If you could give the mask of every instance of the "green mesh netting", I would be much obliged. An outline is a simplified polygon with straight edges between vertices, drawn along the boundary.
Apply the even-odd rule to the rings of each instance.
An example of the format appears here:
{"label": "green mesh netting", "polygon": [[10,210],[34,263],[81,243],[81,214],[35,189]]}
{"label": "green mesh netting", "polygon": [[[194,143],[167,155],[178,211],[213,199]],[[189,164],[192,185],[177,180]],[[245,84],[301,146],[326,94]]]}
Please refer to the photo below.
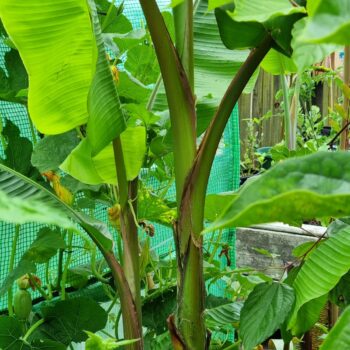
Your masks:
{"label": "green mesh netting", "polygon": [[[215,193],[237,189],[239,185],[239,168],[240,160],[238,118],[238,108],[236,107],[225,130],[223,138],[213,166],[208,188],[208,193]],[[22,136],[27,138],[33,141],[26,108],[21,105],[17,104],[0,101],[0,114],[2,118],[10,120],[19,127]],[[15,231],[15,226],[0,221],[0,240],[1,244],[0,261],[0,284],[3,282],[9,271],[9,260],[13,238]],[[152,246],[159,255],[169,253],[169,249],[174,249],[173,242],[172,231],[166,227],[156,224],[156,234],[151,240]],[[15,261],[16,265],[24,252],[35,238],[38,231],[42,226],[35,224],[27,224],[20,227],[20,234],[17,246]],[[139,26],[144,21],[138,1],[126,1],[124,13],[132,21],[134,26]],[[230,252],[232,264],[235,262],[235,230],[227,230],[222,236],[222,241],[229,244],[231,248]],[[88,263],[90,256],[86,254],[80,249],[73,249],[71,267]],[[94,216],[103,222],[108,222],[106,209],[103,205],[99,205],[94,212]],[[4,56],[8,48],[0,42],[0,67],[4,69]],[[42,264],[37,266],[38,268],[36,273],[41,279],[45,281],[45,265]],[[223,288],[219,283],[212,287],[210,292],[219,295],[223,295]],[[50,260],[49,270],[57,271],[57,257]],[[7,296],[0,297],[0,310],[4,310],[7,305]],[[82,240],[78,237],[74,238],[73,246],[78,247],[82,245]],[[168,5],[169,0],[161,0],[157,2],[163,8]],[[0,154],[3,154],[3,150],[0,145]],[[38,297],[39,293],[36,292],[33,297]]]}

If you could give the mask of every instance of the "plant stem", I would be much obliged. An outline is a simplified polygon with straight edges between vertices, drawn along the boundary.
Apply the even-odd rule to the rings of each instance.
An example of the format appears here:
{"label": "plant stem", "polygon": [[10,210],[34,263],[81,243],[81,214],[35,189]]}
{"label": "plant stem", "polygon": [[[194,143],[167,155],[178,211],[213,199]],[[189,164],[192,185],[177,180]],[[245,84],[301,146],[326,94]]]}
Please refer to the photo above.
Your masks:
{"label": "plant stem", "polygon": [[[184,67],[172,42],[162,16],[155,0],[139,0],[148,25],[159,63],[166,93],[169,108],[174,144],[174,155],[177,203],[179,209],[182,194],[186,178],[195,156],[196,148],[196,124],[195,103],[191,85],[188,80]],[[191,59],[191,54],[184,53],[182,58]],[[187,39],[183,39],[187,48],[191,43]],[[192,16],[187,10],[186,6],[186,15]],[[190,1],[186,0],[187,7]],[[187,65],[188,70],[191,63]],[[186,30],[190,30],[189,26]]]}
{"label": "plant stem", "polygon": [[[253,49],[247,59],[241,67],[230,84],[202,140],[198,150],[196,158],[186,182],[186,187],[187,191],[192,191],[193,203],[204,203],[205,194],[212,164],[214,160],[219,143],[232,111],[246,85],[253,74],[266,54],[271,48],[273,41],[268,34],[262,41],[258,48]],[[189,195],[184,192],[182,202]]]}
{"label": "plant stem", "polygon": [[204,288],[202,247],[203,241],[201,234],[203,227],[205,195],[211,168],[222,134],[233,109],[246,84],[272,45],[272,39],[268,34],[257,48],[252,50],[248,58],[237,73],[227,90],[200,145],[198,152],[190,173],[187,178],[180,206],[179,221],[174,230],[177,249],[179,277],[178,306],[176,317],[177,336],[177,341],[181,343],[184,349],[192,349],[203,350],[208,348],[210,337],[207,337],[203,318],[204,304]]}
{"label": "plant stem", "polygon": [[45,275],[46,283],[48,291],[48,299],[52,299],[53,295],[52,294],[51,282],[50,278],[50,274],[49,267],[50,269],[50,264],[48,261],[45,265]]}
{"label": "plant stem", "polygon": [[176,48],[187,76],[189,84],[193,93],[194,89],[194,78],[193,39],[193,14],[194,10],[193,5],[193,0],[184,0],[183,2],[173,8],[173,13],[175,30],[176,44]]}
{"label": "plant stem", "polygon": [[23,341],[27,341],[27,340],[33,332],[45,322],[45,321],[43,318],[39,320],[30,327],[23,338]]}
{"label": "plant stem", "polygon": [[71,261],[72,251],[72,246],[73,234],[72,232],[68,232],[68,242],[66,250],[67,250],[67,256],[64,267],[60,284],[61,290],[61,300],[65,300],[66,298],[66,292],[65,288],[68,274],[69,266]]}
{"label": "plant stem", "polygon": [[288,92],[288,88],[287,84],[286,77],[285,75],[280,75],[280,80],[282,88],[284,105],[284,128],[285,144],[288,149],[290,149],[290,139],[291,127],[290,110],[290,106]]}
{"label": "plant stem", "polygon": [[[123,313],[124,335],[126,339],[135,339],[135,333],[139,335],[136,338],[140,338],[140,342],[128,345],[128,349],[141,349],[143,345],[141,319],[141,301],[140,280],[139,257],[139,251],[138,230],[134,218],[137,214],[137,199],[138,182],[137,178],[130,182],[127,179],[126,170],[122,146],[120,138],[116,138],[113,142],[113,146],[119,191],[119,203],[121,207],[120,220],[120,227],[123,240],[123,268],[127,285],[131,293],[133,306],[135,307],[137,322],[130,323],[130,316],[125,313],[129,312],[123,309],[123,291],[119,291]],[[130,209],[129,199],[132,206],[132,210]]]}
{"label": "plant stem", "polygon": [[[143,350],[142,332],[142,328],[139,320],[139,316],[136,307],[129,285],[127,281],[123,270],[118,262],[115,258],[113,252],[109,252],[104,249],[99,245],[102,253],[110,268],[117,287],[120,298],[121,309],[123,316],[124,339],[140,339],[139,342],[128,345],[125,349],[132,350]],[[116,331],[117,334],[117,328]]]}
{"label": "plant stem", "polygon": [[297,121],[299,106],[300,83],[300,79],[297,75],[295,84],[294,93],[292,100],[290,111],[290,116],[291,126],[289,140],[290,144],[289,145],[289,150],[295,150],[297,145],[296,139],[297,135]]}
{"label": "plant stem", "polygon": [[[14,267],[15,257],[16,255],[17,243],[20,233],[20,225],[15,225],[15,231],[12,243],[10,259],[9,264],[9,273],[13,272]],[[8,290],[8,312],[10,317],[14,316],[13,305],[13,289],[12,291],[13,286],[11,284],[11,286]]]}
{"label": "plant stem", "polygon": [[221,229],[220,228],[219,233],[215,241],[213,250],[208,260],[208,263],[211,263],[213,260],[220,244],[221,239],[223,230]]}

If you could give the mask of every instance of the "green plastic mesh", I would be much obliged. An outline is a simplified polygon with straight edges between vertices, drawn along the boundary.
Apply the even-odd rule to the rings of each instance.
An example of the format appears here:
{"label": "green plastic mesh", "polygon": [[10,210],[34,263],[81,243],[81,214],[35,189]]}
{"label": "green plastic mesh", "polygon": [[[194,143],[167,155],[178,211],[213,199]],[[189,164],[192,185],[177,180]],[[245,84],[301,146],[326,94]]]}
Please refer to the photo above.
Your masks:
{"label": "green plastic mesh", "polygon": [[[239,186],[239,166],[240,162],[238,108],[236,107],[232,113],[230,120],[225,130],[223,138],[213,166],[208,188],[208,193],[215,193],[237,189]],[[3,119],[8,119],[18,126],[20,130],[21,136],[26,137],[32,141],[32,134],[29,123],[26,108],[18,104],[11,103],[0,101],[0,114]],[[0,259],[0,285],[8,274],[10,253],[15,230],[15,226],[11,224],[0,222],[0,240],[1,244]],[[168,228],[161,225],[155,224],[156,234],[151,240],[152,246],[159,255],[165,254],[174,249],[172,231]],[[35,238],[38,231],[42,226],[35,224],[27,224],[21,226],[19,239],[17,245],[15,260],[15,264],[17,264],[22,255]],[[140,26],[144,20],[138,1],[126,1],[124,13],[132,21],[134,26]],[[235,260],[235,230],[226,230],[222,236],[222,242],[226,243],[231,247],[230,256],[233,267]],[[72,266],[82,265],[89,262],[89,255],[84,253],[82,249],[73,249],[72,256]],[[107,217],[106,207],[100,204],[94,212],[94,216],[103,222],[108,222]],[[0,67],[4,68],[4,55],[8,48],[0,42]],[[212,286],[210,292],[217,295],[223,295],[223,287],[219,282],[216,285]],[[42,264],[37,266],[38,268],[36,273],[41,279],[45,281],[45,265]],[[57,257],[50,260],[49,270],[56,271],[58,262]],[[7,305],[7,296],[0,297],[0,310],[4,310]],[[81,246],[83,241],[78,237],[74,238],[73,246]],[[168,5],[169,0],[162,0],[157,2],[163,8]],[[40,295],[36,292],[33,296],[34,298]],[[3,154],[3,150],[0,145],[0,154]],[[156,181],[150,185],[155,185]],[[175,190],[171,188],[170,192]]]}

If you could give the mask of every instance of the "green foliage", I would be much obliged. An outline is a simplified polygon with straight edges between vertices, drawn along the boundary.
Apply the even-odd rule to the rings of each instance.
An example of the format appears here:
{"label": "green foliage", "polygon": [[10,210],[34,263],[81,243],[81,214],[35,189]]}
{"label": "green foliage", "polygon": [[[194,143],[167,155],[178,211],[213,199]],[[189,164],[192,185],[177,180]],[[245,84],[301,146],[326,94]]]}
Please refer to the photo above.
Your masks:
{"label": "green foliage", "polygon": [[263,3],[258,0],[235,0],[235,12],[233,18],[237,21],[243,22],[254,21],[262,23],[266,22],[277,17],[282,16],[290,15],[294,13],[304,13],[305,9],[302,7],[295,7],[287,0],[268,0]]}
{"label": "green foliage", "polygon": [[292,288],[285,284],[277,283],[264,283],[262,284],[258,284],[250,294],[245,302],[241,311],[239,334],[243,341],[243,344],[246,349],[250,349],[257,345],[273,334],[283,323],[291,309],[294,301],[294,292]]}
{"label": "green foliage", "polygon": [[290,44],[292,38],[291,33],[294,23],[304,16],[302,7],[295,8],[287,1],[270,1],[267,8],[258,1],[236,1],[233,13],[222,9],[216,9],[215,11],[221,37],[226,47],[230,49],[237,49],[258,47],[262,40],[267,36],[271,36],[274,41],[272,46],[277,50],[282,52],[286,55],[290,56],[292,52]]}
{"label": "green foliage", "polygon": [[301,72],[307,67],[315,63],[321,62],[327,55],[340,49],[340,46],[332,43],[320,44],[315,44],[303,41],[302,38],[302,34],[309,22],[309,18],[304,18],[299,21],[295,23],[292,34],[293,34],[293,38],[291,44],[293,48],[293,59],[298,68],[298,71]]}
{"label": "green foliage", "polygon": [[209,329],[222,331],[223,329],[228,328],[229,331],[232,330],[232,327],[236,327],[239,323],[241,310],[243,305],[241,302],[229,303],[226,301],[224,304],[216,306],[210,308],[206,308],[205,313],[206,325]]}
{"label": "green foliage", "polygon": [[2,68],[0,68],[0,100],[2,100],[19,103],[26,103],[26,96],[21,96],[22,93],[27,89],[28,85],[28,78],[27,73],[17,50],[13,49],[6,53],[4,58],[5,62],[6,71]]}
{"label": "green foliage", "polygon": [[[27,222],[36,222],[58,226],[70,230],[76,231],[77,227],[68,217],[80,225],[100,247],[109,250],[112,246],[111,236],[105,224],[80,212],[76,211],[63,202],[54,194],[43,186],[7,167],[0,165],[0,202],[4,202],[0,207],[0,219],[9,222],[21,224]],[[43,207],[42,203],[45,203],[45,207]]]}
{"label": "green foliage", "polygon": [[327,336],[323,344],[321,345],[320,350],[347,349],[350,345],[350,308],[348,307],[342,314],[336,324]]}
{"label": "green foliage", "polygon": [[261,67],[267,72],[274,75],[288,74],[297,72],[297,67],[293,60],[291,58],[287,57],[284,55],[273,49],[271,49],[267,55],[265,57],[261,64]]}
{"label": "green foliage", "polygon": [[57,170],[70,153],[79,143],[79,139],[75,130],[57,135],[47,136],[40,140],[35,146],[33,152],[31,156],[31,161],[34,166],[42,173],[46,172],[50,170]]}
{"label": "green foliage", "polygon": [[58,249],[65,249],[65,242],[59,230],[55,229],[51,229],[46,226],[38,231],[37,237],[31,244],[27,250],[25,251],[16,267],[14,268],[3,282],[0,289],[0,295],[3,295],[12,285],[17,279],[26,274],[35,272],[36,268],[35,264],[39,264],[48,262],[56,253]]}
{"label": "green foliage", "polygon": [[[320,152],[301,158],[288,160],[278,164],[255,180],[247,184],[238,192],[238,196],[232,200],[228,200],[227,206],[221,216],[203,232],[209,232],[219,228],[239,226],[249,226],[254,224],[279,221],[291,224],[298,224],[304,220],[316,217],[334,216],[338,217],[347,213],[346,203],[350,194],[350,186],[345,185],[349,182],[348,161],[349,155],[341,152],[333,153]],[[269,210],[265,210],[268,205]]]}
{"label": "green foliage", "polygon": [[170,315],[174,312],[176,305],[176,289],[172,289],[156,297],[151,299],[144,304],[142,308],[142,320],[143,326],[154,332],[159,335],[167,331],[167,325],[166,321],[169,315]]}
{"label": "green foliage", "polygon": [[312,1],[310,6],[312,14],[308,23],[306,26],[301,39],[306,42],[319,43],[326,43],[344,45],[348,45],[350,41],[349,31],[350,25],[350,8],[347,0],[339,0],[335,1],[329,0],[318,1],[318,4]]}
{"label": "green foliage", "polygon": [[19,320],[13,317],[1,316],[0,319],[0,340],[1,348],[8,350],[19,350],[17,349],[26,350],[65,350],[66,346],[55,341],[50,340],[46,339],[35,340],[29,343],[29,342],[22,339],[22,326]]}
{"label": "green foliage", "polygon": [[[326,294],[336,286],[342,276],[346,274],[350,268],[350,257],[349,248],[350,244],[349,227],[342,229],[338,232],[327,239],[324,243],[320,245],[310,254],[308,259],[301,268],[293,284],[296,294],[296,302],[291,319],[289,323],[290,329],[294,326],[298,312],[303,305],[309,301],[320,297]],[[324,271],[328,272],[326,275]]]}
{"label": "green foliage", "polygon": [[[89,143],[85,139],[74,149],[66,160],[61,164],[60,168],[75,178],[84,183],[94,185],[105,183],[112,184],[116,184],[116,170],[113,146],[110,144],[95,156],[91,157],[92,151]],[[129,127],[120,135],[122,145],[127,176],[128,180],[134,179],[139,173],[143,163],[146,149],[146,129],[142,126],[137,126],[133,127]]]}
{"label": "green foliage", "polygon": [[[86,2],[72,0],[62,3],[58,6],[53,6],[55,1],[48,2],[45,6],[38,0],[31,0],[25,4],[20,1],[16,2],[10,1],[2,1],[0,7],[0,16],[5,27],[19,51],[27,71],[31,78],[31,85],[28,96],[29,110],[30,115],[39,131],[45,134],[55,134],[67,131],[86,122],[87,118],[87,99],[94,68],[92,64],[96,53],[94,39],[92,34],[88,8]],[[28,36],[33,39],[28,41]],[[17,16],[20,11],[21,16]]]}
{"label": "green foliage", "polygon": [[329,295],[329,299],[335,304],[339,306],[339,307],[343,309],[347,306],[350,305],[350,291],[349,287],[350,283],[350,274],[348,271],[340,280],[337,284],[331,291]]}
{"label": "green foliage", "polygon": [[287,320],[286,328],[290,328],[290,332],[294,335],[300,336],[311,329],[315,324],[315,323],[319,321],[322,310],[324,309],[327,302],[328,296],[327,294],[321,296],[311,300],[302,305],[296,317],[292,328],[291,329]]}
{"label": "green foliage", "polygon": [[29,139],[24,137],[20,136],[20,131],[18,127],[8,119],[5,126],[2,131],[2,135],[5,139],[6,147],[4,151],[5,155],[5,159],[0,161],[5,165],[25,175],[29,175],[33,170],[30,161],[33,148],[32,144]]}
{"label": "green foliage", "polygon": [[52,304],[42,305],[40,311],[45,321],[37,330],[37,336],[41,336],[58,341],[66,345],[70,344],[72,341],[77,342],[81,342],[87,339],[87,335],[84,331],[96,332],[104,328],[107,321],[107,314],[103,308],[98,303],[92,299],[83,297],[62,301]]}

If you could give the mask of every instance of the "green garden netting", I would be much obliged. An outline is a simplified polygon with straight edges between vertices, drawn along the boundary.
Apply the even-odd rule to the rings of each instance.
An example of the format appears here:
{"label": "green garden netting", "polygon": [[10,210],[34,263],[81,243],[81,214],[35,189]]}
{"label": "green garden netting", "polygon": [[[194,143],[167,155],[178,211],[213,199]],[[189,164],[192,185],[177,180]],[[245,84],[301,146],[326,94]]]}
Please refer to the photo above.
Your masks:
{"label": "green garden netting", "polygon": [[[233,190],[238,188],[239,184],[239,168],[240,160],[238,118],[238,108],[236,107],[225,130],[223,138],[213,166],[208,188],[208,193],[215,193]],[[0,114],[2,118],[10,120],[19,127],[21,135],[33,141],[31,130],[26,109],[22,105],[0,101]],[[15,230],[15,226],[11,224],[0,222],[0,242],[1,246],[0,257],[0,286],[8,274],[9,268],[9,259]],[[173,240],[172,231],[168,228],[155,224],[156,234],[151,240],[151,244],[153,248],[159,254],[168,253],[169,249],[173,249]],[[36,224],[25,224],[20,227],[20,234],[16,249],[15,263],[18,263],[19,259],[35,238],[37,233],[41,226]],[[136,1],[126,1],[124,13],[132,21],[135,26],[139,26],[144,21],[139,3]],[[222,236],[222,241],[228,244],[231,248],[230,252],[232,264],[234,264],[235,258],[235,230],[226,230]],[[72,256],[72,266],[82,265],[88,263],[90,256],[84,253],[82,249],[73,249]],[[108,222],[106,207],[100,204],[94,212],[94,216],[103,222]],[[0,42],[0,67],[5,69],[4,62],[4,55],[8,48]],[[218,295],[223,295],[223,288],[218,284],[211,287],[211,293]],[[36,273],[41,279],[45,280],[45,265],[38,265],[38,269]],[[56,271],[57,266],[57,257],[50,260],[49,270]],[[0,310],[4,310],[7,305],[7,295],[0,298]],[[76,236],[72,246],[78,246],[82,244],[81,239]],[[163,8],[168,5],[169,0],[162,0],[157,2]],[[40,296],[36,292],[33,297]],[[0,145],[0,154],[3,152]]]}

